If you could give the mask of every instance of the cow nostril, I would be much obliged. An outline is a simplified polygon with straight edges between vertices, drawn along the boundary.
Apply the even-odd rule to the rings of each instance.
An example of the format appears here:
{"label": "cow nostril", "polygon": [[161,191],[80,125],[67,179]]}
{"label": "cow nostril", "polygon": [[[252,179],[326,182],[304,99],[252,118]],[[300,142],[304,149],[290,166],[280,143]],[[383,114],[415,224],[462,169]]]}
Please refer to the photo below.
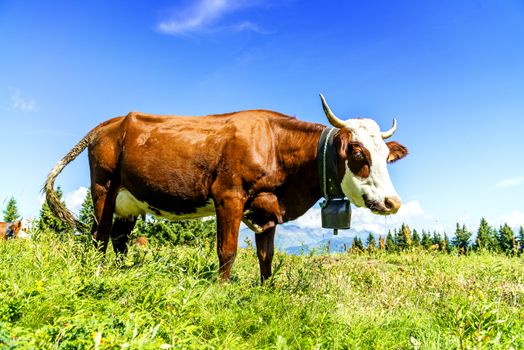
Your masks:
{"label": "cow nostril", "polygon": [[384,201],[385,208],[390,212],[395,213],[398,211],[401,205],[401,203],[399,199],[395,197],[386,197]]}

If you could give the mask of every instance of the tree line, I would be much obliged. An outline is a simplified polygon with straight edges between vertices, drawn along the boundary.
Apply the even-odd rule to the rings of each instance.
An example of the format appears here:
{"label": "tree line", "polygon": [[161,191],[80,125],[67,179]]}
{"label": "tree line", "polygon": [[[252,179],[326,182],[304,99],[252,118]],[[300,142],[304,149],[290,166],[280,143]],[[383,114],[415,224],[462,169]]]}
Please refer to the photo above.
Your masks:
{"label": "tree line", "polygon": [[[418,249],[448,253],[467,254],[472,251],[485,251],[510,255],[522,254],[524,250],[524,228],[522,227],[516,232],[506,223],[497,228],[491,226],[483,217],[475,235],[463,225],[457,223],[454,234],[450,240],[447,233],[423,230],[419,232],[415,229],[411,230],[409,226],[405,224],[383,236],[378,236],[370,232],[365,241],[358,237],[354,238],[350,247],[346,247],[346,251],[357,252],[362,251],[383,250],[389,252],[397,252]],[[133,233],[136,236],[145,236],[152,242],[169,242],[173,244],[187,244],[203,239],[213,239],[216,231],[216,220],[192,220],[177,222],[172,222],[164,219],[139,217]],[[72,229],[68,228],[63,222],[52,213],[48,205],[44,202],[35,223],[38,230],[49,230],[59,233],[72,233]],[[88,191],[79,212],[78,219],[88,228],[94,223],[93,204],[90,192]],[[4,221],[11,222],[18,220],[20,216],[15,198],[11,196],[2,212]],[[60,199],[63,194],[59,186],[56,191]]]}
{"label": "tree line", "polygon": [[475,236],[463,225],[457,223],[454,235],[451,240],[445,232],[442,234],[436,231],[430,232],[423,229],[420,233],[415,229],[411,230],[409,226],[404,224],[398,229],[390,230],[386,236],[379,236],[378,243],[374,234],[370,232],[365,242],[359,237],[354,237],[351,247],[345,249],[353,252],[379,250],[394,252],[406,251],[414,249],[422,249],[430,251],[439,251],[445,253],[450,253],[455,252],[459,254],[467,254],[472,251],[485,251],[495,253],[502,253],[508,255],[522,254],[524,251],[524,228],[521,226],[517,232],[514,232],[510,226],[506,223],[497,228],[491,226],[484,217],[482,218],[478,229]]}
{"label": "tree line", "polygon": [[[206,239],[215,238],[216,226],[215,220],[191,220],[175,222],[160,218],[148,217],[149,218],[138,217],[132,236],[136,237],[141,236],[147,237],[150,243],[168,243],[177,245],[182,244],[191,244]],[[88,190],[78,214],[78,219],[84,226],[83,232],[75,231],[67,226],[62,220],[55,216],[45,201],[40,208],[38,217],[33,222],[35,229],[42,231],[50,231],[65,235],[76,233],[76,236],[85,237],[90,234],[90,228],[94,222],[94,212],[92,199],[90,191]],[[11,222],[21,219],[15,198],[11,196],[3,212],[4,221]],[[59,186],[56,193],[62,202],[63,192]]]}

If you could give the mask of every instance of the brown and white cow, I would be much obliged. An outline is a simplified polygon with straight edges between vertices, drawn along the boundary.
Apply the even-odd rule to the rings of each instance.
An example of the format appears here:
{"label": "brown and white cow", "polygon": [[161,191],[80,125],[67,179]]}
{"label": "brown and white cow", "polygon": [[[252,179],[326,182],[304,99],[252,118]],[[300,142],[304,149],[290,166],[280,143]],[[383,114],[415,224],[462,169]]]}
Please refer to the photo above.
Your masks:
{"label": "brown and white cow", "polygon": [[27,226],[27,222],[24,220],[19,220],[12,222],[0,222],[0,240],[6,240],[12,238],[26,238],[30,237],[27,231],[28,227]]}
{"label": "brown and white cow", "polygon": [[[220,265],[219,270],[222,280],[228,280],[237,249],[239,225],[242,219],[254,230],[262,281],[270,277],[276,225],[295,219],[302,215],[321,198],[320,180],[317,171],[317,144],[325,126],[302,121],[276,112],[265,110],[248,110],[234,113],[196,117],[155,115],[135,112],[103,122],[91,131],[51,170],[45,185],[47,202],[56,215],[73,226],[75,219],[59,200],[53,188],[55,179],[65,166],[87,148],[91,175],[91,189],[96,221],[92,228],[93,238],[101,250],[105,252],[110,237],[116,253],[125,253],[128,237],[138,215],[152,214],[175,220],[217,215],[217,249]],[[381,132],[376,122],[370,119],[352,119],[344,121],[335,116],[321,95],[325,113],[330,123],[338,129],[333,140],[338,161],[337,178],[344,193],[356,206],[369,208],[375,213],[384,215],[396,213],[402,204],[391,182],[386,165],[405,156],[408,149],[396,142],[383,142],[396,130],[396,121],[389,131]]]}

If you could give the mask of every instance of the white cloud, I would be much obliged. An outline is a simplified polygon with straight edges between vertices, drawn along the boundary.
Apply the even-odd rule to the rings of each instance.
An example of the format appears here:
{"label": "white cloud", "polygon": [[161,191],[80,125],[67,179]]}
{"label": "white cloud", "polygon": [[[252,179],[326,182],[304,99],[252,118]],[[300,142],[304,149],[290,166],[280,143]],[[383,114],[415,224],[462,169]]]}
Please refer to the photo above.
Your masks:
{"label": "white cloud", "polygon": [[247,30],[262,33],[263,31],[255,24],[248,21],[244,21],[234,25],[216,26],[226,15],[244,8],[253,6],[261,2],[250,0],[197,0],[190,6],[186,8],[177,9],[176,13],[169,18],[158,23],[156,27],[158,31],[166,34],[179,35],[202,32],[222,30],[243,31]]}
{"label": "white cloud", "polygon": [[[382,216],[374,214],[367,208],[358,208],[352,207],[351,229],[355,231],[366,231],[381,234],[386,234],[389,229],[399,228],[404,222],[413,228],[443,231],[444,227],[433,216],[426,213],[418,201],[411,201],[402,205],[402,206],[397,214],[388,216]],[[309,210],[302,216],[295,220],[284,225],[297,227],[306,230],[316,229],[321,230],[321,208],[315,206]],[[342,234],[346,231],[339,231]]]}
{"label": "white cloud", "polygon": [[512,229],[519,228],[520,226],[524,227],[524,213],[517,210],[512,210],[509,214],[505,214],[501,215],[492,222],[494,222],[496,226],[495,227],[502,225],[506,222]]}
{"label": "white cloud", "polygon": [[294,225],[304,228],[320,228],[321,226],[321,208],[320,208],[316,206],[307,211],[304,215],[291,222]]}
{"label": "white cloud", "polygon": [[382,216],[376,215],[367,209],[363,208],[354,208],[352,215],[352,228],[353,228],[359,231],[367,231],[383,235],[387,234],[388,230],[392,230],[399,227],[404,223],[408,225],[412,228],[432,230],[444,231],[444,226],[437,221],[433,216],[426,213],[418,201],[409,201],[411,202],[404,203],[397,214],[388,216]]}
{"label": "white cloud", "polygon": [[82,204],[86,197],[88,189],[82,186],[78,188],[78,189],[71,192],[65,194],[64,196],[64,200],[68,209],[72,211],[73,213],[78,214],[81,208]]}
{"label": "white cloud", "polygon": [[[404,223],[418,230],[424,229],[432,231],[436,230],[444,233],[445,227],[436,220],[433,216],[426,213],[418,201],[412,201],[404,203],[397,214],[388,216],[382,216],[374,214],[368,209],[352,207],[351,230],[340,230],[337,237],[340,239],[358,237],[365,238],[369,232],[381,235],[386,235],[388,230],[398,229]],[[316,205],[309,210],[302,216],[295,220],[277,227],[276,244],[279,249],[285,249],[289,247],[296,247],[302,244],[310,244],[318,243],[326,239],[334,238],[332,230],[321,228],[321,208]],[[243,224],[240,234],[240,242],[242,243],[246,237],[253,241],[254,234],[246,227]]]}
{"label": "white cloud", "polygon": [[28,99],[22,96],[21,90],[17,89],[13,89],[10,98],[10,105],[13,109],[17,110],[26,111],[31,111],[35,110],[35,101],[32,99]]}
{"label": "white cloud", "polygon": [[518,177],[516,177],[504,179],[496,183],[495,187],[498,188],[506,188],[515,187],[519,186],[524,183],[524,177],[520,176]]}
{"label": "white cloud", "polygon": [[244,21],[244,22],[239,23],[231,27],[233,30],[238,32],[241,31],[251,31],[263,34],[267,33],[256,24],[248,21]]}

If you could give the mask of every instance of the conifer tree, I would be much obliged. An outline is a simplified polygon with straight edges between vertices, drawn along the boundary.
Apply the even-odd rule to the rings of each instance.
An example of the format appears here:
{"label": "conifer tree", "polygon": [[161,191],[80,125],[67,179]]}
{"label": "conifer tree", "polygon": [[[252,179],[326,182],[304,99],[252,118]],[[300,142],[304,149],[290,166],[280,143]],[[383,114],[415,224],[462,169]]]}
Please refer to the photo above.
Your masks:
{"label": "conifer tree", "polygon": [[403,224],[401,228],[402,233],[404,237],[405,245],[405,249],[409,249],[413,244],[411,236],[411,231],[408,225]]}
{"label": "conifer tree", "polygon": [[431,237],[428,231],[423,230],[422,233],[422,235],[421,244],[424,249],[428,249],[431,247],[432,243]]}
{"label": "conifer tree", "polygon": [[355,237],[353,241],[353,246],[360,251],[363,251],[364,249],[364,245],[362,241],[359,237]]}
{"label": "conifer tree", "polygon": [[88,189],[86,196],[82,204],[82,206],[79,212],[79,215],[78,219],[79,221],[85,224],[86,228],[91,228],[92,225],[94,221],[94,210],[92,198],[91,193],[92,192]]}
{"label": "conifer tree", "polygon": [[388,230],[388,235],[387,235],[385,243],[385,247],[386,251],[391,252],[395,252],[398,250],[396,244],[396,243],[391,232],[391,230]]}
{"label": "conifer tree", "polygon": [[385,250],[385,241],[383,236],[381,234],[379,237],[379,250]]}
{"label": "conifer tree", "polygon": [[[51,230],[60,233],[69,231],[68,226],[64,222],[54,215],[46,202],[45,201],[41,208],[39,217],[38,226],[40,230]],[[61,189],[59,186],[56,191],[59,198],[61,200],[63,194]]]}
{"label": "conifer tree", "polygon": [[499,244],[499,231],[498,229],[494,227],[490,227],[490,233],[488,242],[488,250],[491,252],[501,252],[501,250]]}
{"label": "conifer tree", "polygon": [[513,248],[512,255],[515,255],[519,253],[519,245],[516,236],[513,236],[512,239],[512,244]]}
{"label": "conifer tree", "polygon": [[524,250],[524,228],[522,225],[519,230],[518,239],[519,249],[519,253],[522,253]]}
{"label": "conifer tree", "polygon": [[412,238],[412,242],[413,246],[418,247],[421,245],[421,240],[420,236],[415,228],[414,230],[413,228]]}
{"label": "conifer tree", "polygon": [[514,242],[514,233],[507,223],[504,224],[504,225],[500,227],[499,232],[498,240],[500,249],[503,253],[510,255],[512,255],[514,251],[514,246],[513,248]]}
{"label": "conifer tree", "polygon": [[17,206],[17,202],[14,197],[10,197],[5,209],[3,211],[3,218],[5,222],[13,222],[20,218],[20,214],[19,214]]}
{"label": "conifer tree", "polygon": [[475,250],[493,250],[493,238],[492,229],[488,223],[485,218],[481,218],[481,220],[478,231],[477,230],[477,235],[474,246]]}
{"label": "conifer tree", "polygon": [[139,216],[132,232],[133,236],[144,236],[148,238],[149,242],[155,244],[168,242],[175,245],[189,245],[200,244],[202,240],[213,241],[216,237],[216,219],[198,219],[173,222],[163,218],[147,217],[143,219]]}
{"label": "conifer tree", "polygon": [[366,245],[368,250],[371,251],[375,250],[376,248],[376,240],[373,234],[370,232],[366,240]]}
{"label": "conifer tree", "polygon": [[445,232],[442,240],[439,246],[441,251],[442,252],[448,254],[451,252],[451,247],[449,239],[446,232]]}
{"label": "conifer tree", "polygon": [[432,240],[431,241],[432,245],[440,245],[440,243],[442,239],[442,237],[440,233],[436,231],[434,231],[432,236]]}
{"label": "conifer tree", "polygon": [[404,224],[402,224],[401,228],[397,230],[398,229],[394,229],[394,237],[396,246],[398,251],[402,251],[403,250],[407,247],[406,237],[404,233]]}
{"label": "conifer tree", "polygon": [[467,253],[469,248],[469,241],[472,234],[472,233],[468,231],[465,225],[460,226],[458,222],[456,225],[455,237],[453,239],[452,244],[459,250],[459,254],[462,253]]}

